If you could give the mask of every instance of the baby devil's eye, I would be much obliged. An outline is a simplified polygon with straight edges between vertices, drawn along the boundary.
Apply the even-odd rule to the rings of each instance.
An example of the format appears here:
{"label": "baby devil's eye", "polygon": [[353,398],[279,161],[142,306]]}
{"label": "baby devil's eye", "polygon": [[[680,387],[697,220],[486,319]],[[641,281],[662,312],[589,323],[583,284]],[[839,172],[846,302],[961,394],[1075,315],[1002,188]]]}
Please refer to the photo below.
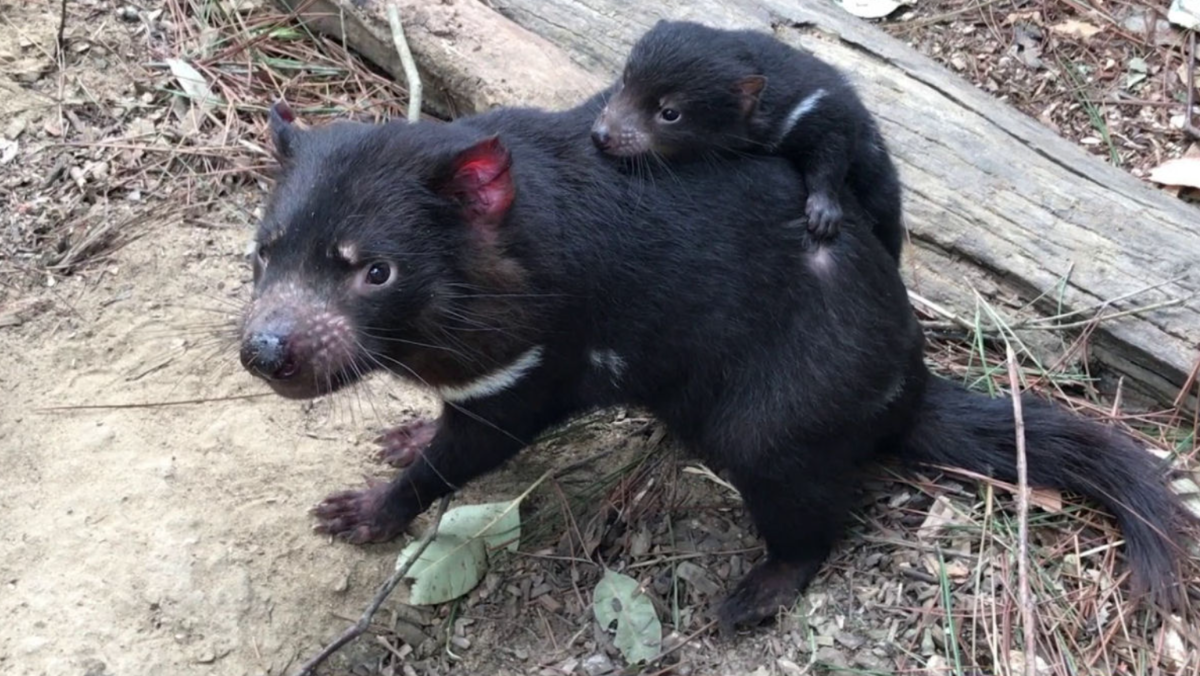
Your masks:
{"label": "baby devil's eye", "polygon": [[678,121],[682,115],[678,110],[671,108],[663,108],[660,112],[660,117],[664,122],[671,123]]}
{"label": "baby devil's eye", "polygon": [[391,278],[391,268],[389,264],[385,262],[376,262],[371,264],[366,273],[366,282],[373,285],[383,285]]}

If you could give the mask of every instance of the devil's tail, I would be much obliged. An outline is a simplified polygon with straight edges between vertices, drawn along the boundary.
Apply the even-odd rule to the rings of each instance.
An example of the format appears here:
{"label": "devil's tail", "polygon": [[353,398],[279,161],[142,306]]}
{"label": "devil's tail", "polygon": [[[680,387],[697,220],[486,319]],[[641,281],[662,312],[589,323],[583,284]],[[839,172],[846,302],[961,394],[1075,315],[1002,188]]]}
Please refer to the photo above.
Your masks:
{"label": "devil's tail", "polygon": [[[1123,433],[1071,413],[1029,394],[1022,398],[1028,481],[1030,485],[1073,491],[1100,502],[1114,514],[1124,534],[1134,592],[1148,592],[1154,600],[1175,606],[1183,597],[1179,566],[1186,551],[1180,537],[1186,524],[1194,519],[1168,485],[1164,463]],[[900,449],[905,460],[957,467],[1012,483],[1017,481],[1015,420],[1011,399],[988,397],[931,374],[917,417]]]}

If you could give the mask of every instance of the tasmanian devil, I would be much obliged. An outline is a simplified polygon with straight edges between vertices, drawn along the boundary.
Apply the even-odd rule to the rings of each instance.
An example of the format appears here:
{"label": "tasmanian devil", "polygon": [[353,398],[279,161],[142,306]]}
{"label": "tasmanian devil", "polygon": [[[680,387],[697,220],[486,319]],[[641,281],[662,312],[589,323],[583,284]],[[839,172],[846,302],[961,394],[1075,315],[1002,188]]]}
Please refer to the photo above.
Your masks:
{"label": "tasmanian devil", "polygon": [[592,126],[593,143],[609,155],[638,159],[653,156],[670,162],[728,152],[772,152],[793,162],[803,175],[808,192],[805,210],[809,229],[822,241],[837,234],[844,216],[839,194],[845,181],[870,219],[870,226],[894,258],[899,259],[904,237],[899,176],[876,122],[843,72],[809,52],[794,48],[763,32],[718,29],[691,22],[661,20],[636,42],[603,110]]}
{"label": "tasmanian devil", "polygon": [[[426,449],[390,483],[334,493],[314,508],[318,529],[354,543],[386,542],[441,497],[507,461],[544,430],[588,410],[622,403],[652,410],[698,456],[728,472],[766,544],[767,556],[740,581],[719,609],[723,629],[758,621],[793,603],[838,539],[861,465],[884,452],[1015,480],[1014,423],[1010,401],[978,395],[928,373],[922,359],[923,338],[894,261],[868,229],[851,227],[821,247],[794,218],[806,199],[803,182],[787,160],[764,154],[672,167],[673,180],[622,171],[593,148],[587,135],[599,98],[563,112],[503,108],[450,123],[334,123],[301,130],[284,104],[272,108],[271,125],[281,169],[257,235],[253,294],[242,321],[241,362],[282,396],[301,399],[330,394],[379,369],[424,384],[439,394],[445,405]],[[1170,596],[1177,588],[1176,538],[1185,515],[1164,483],[1157,461],[1129,438],[1030,397],[1024,411],[1031,481],[1087,494],[1110,508],[1125,531],[1128,555],[1140,588]],[[852,194],[842,194],[851,223],[865,218]]]}

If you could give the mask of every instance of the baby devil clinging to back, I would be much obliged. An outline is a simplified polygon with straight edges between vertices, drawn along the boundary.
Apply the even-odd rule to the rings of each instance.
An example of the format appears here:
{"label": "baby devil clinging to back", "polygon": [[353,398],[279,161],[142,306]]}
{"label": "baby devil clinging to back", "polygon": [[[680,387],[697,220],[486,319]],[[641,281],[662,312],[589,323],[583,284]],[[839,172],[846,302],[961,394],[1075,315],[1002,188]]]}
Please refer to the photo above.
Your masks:
{"label": "baby devil clinging to back", "polygon": [[845,183],[874,221],[873,231],[898,262],[904,235],[899,178],[879,129],[847,78],[831,65],[802,50],[792,48],[768,34],[753,31],[716,29],[690,22],[661,20],[633,46],[619,81],[591,130],[595,145],[609,155],[628,158],[649,156],[670,160],[686,160],[722,151],[774,153],[790,161],[803,175],[808,193],[806,212],[809,229],[819,241],[835,236],[843,218],[838,193]]}

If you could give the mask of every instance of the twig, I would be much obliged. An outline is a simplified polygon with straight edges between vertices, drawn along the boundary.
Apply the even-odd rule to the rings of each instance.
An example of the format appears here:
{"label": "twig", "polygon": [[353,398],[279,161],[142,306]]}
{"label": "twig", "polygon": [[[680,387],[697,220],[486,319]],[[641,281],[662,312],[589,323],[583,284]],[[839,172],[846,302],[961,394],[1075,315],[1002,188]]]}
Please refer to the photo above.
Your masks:
{"label": "twig", "polygon": [[62,0],[60,12],[60,23],[58,28],[56,45],[58,50],[57,59],[60,71],[65,67],[65,28],[67,20],[67,0]]}
{"label": "twig", "polygon": [[420,117],[422,93],[422,86],[415,62],[408,45],[399,16],[398,9],[395,2],[389,2],[387,8],[388,18],[394,42],[403,66],[409,95],[408,112],[407,116],[410,123],[417,122]]}
{"label": "twig", "polygon": [[1189,33],[1189,50],[1186,85],[1187,91],[1183,130],[1194,138],[1200,139],[1200,129],[1193,122],[1193,108],[1195,104],[1195,62],[1197,54],[1196,49],[1196,31],[1192,29]]}
{"label": "twig", "polygon": [[241,395],[233,395],[225,397],[200,398],[154,402],[115,404],[69,405],[42,407],[33,410],[40,413],[59,411],[88,410],[107,410],[153,408],[172,406],[203,404],[225,401],[232,401],[274,396],[273,392],[263,392]]}
{"label": "twig", "polygon": [[[405,564],[399,567],[383,584],[356,624],[350,627],[334,641],[328,645],[316,656],[301,667],[295,676],[311,676],[316,668],[344,646],[363,634],[368,628],[375,613],[435,538],[450,499],[449,495],[440,500],[433,527],[422,539],[421,544]],[[562,468],[547,470],[518,496],[512,500],[506,508],[475,535],[477,537],[498,523],[512,510],[517,508],[537,487],[547,480],[583,466],[612,452],[609,450],[570,464]],[[467,544],[463,543],[446,555],[449,556]]]}
{"label": "twig", "polygon": [[1115,297],[1109,298],[1097,303],[1054,315],[1045,317],[1030,319],[1030,323],[1054,322],[1073,316],[1090,313],[1097,314],[1117,303],[1186,279],[1190,276],[1185,273],[1120,295]]}
{"label": "twig", "polygon": [[423,538],[418,548],[405,564],[397,568],[382,585],[358,621],[314,657],[303,665],[297,673],[297,676],[311,676],[319,666],[344,646],[365,633],[377,611],[435,538],[443,516],[451,498],[449,494],[440,500],[432,529]]}
{"label": "twig", "polygon": [[[1135,315],[1180,304],[1192,299],[1193,296],[1180,297],[1116,312],[1105,315],[1098,314],[1090,318],[1073,322],[1054,324],[1045,324],[1032,321],[1016,324],[1013,328],[1022,329],[1033,329],[1060,330],[1084,327],[1094,322],[1105,321],[1126,316]],[[1046,318],[1050,320],[1055,318]]]}
{"label": "twig", "polygon": [[1018,565],[1019,595],[1023,619],[1025,666],[1025,676],[1034,676],[1036,672],[1035,623],[1028,574],[1028,517],[1030,492],[1028,485],[1025,430],[1021,400],[1021,388],[1016,361],[1016,355],[1010,343],[1005,346],[1013,399],[1013,409],[1016,433],[1019,538]]}

